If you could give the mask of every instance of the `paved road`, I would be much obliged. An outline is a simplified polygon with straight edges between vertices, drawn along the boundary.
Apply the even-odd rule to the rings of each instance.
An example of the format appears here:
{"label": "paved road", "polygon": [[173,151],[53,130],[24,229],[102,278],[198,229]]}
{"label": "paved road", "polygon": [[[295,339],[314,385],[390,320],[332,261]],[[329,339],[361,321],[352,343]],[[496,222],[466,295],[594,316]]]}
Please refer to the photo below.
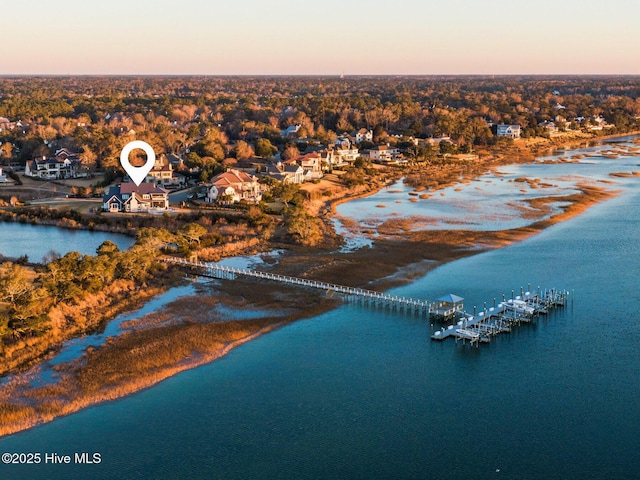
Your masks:
{"label": "paved road", "polygon": [[198,191],[200,187],[190,187],[190,188],[172,193],[169,194],[169,200],[171,205],[178,205],[184,201],[188,201],[188,197],[191,195],[195,195],[197,191]]}

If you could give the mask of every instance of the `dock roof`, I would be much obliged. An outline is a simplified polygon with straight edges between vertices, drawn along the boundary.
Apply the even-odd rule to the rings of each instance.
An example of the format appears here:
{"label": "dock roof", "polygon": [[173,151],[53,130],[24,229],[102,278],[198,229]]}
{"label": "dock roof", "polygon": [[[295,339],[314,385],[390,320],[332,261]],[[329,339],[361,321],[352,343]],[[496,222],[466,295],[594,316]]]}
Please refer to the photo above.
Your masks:
{"label": "dock roof", "polygon": [[463,298],[453,294],[448,294],[438,298],[438,301],[450,303],[459,303],[461,302],[465,299]]}

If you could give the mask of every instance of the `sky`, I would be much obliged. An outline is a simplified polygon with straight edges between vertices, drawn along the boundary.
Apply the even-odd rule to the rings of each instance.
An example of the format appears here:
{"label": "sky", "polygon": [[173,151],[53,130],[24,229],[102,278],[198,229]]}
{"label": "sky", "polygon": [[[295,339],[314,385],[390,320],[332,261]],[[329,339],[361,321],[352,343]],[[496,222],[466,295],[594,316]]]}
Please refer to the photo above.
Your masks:
{"label": "sky", "polygon": [[0,52],[0,75],[40,74],[223,75],[344,75],[529,74],[640,74],[640,0],[535,0],[531,1],[475,0],[160,0],[19,0],[3,5],[3,46]]}

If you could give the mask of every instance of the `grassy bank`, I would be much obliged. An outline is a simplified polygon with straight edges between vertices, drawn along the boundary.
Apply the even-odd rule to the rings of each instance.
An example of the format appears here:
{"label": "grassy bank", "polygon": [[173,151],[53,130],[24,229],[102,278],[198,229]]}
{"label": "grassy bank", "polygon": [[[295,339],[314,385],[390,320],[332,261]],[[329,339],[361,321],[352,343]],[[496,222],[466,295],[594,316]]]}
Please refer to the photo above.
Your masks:
{"label": "grassy bank", "polygon": [[[160,311],[129,323],[130,330],[110,339],[100,348],[89,348],[81,358],[55,368],[59,378],[54,384],[34,387],[30,383],[30,375],[18,375],[0,392],[0,435],[8,435],[77,411],[90,405],[115,399],[151,386],[179,372],[207,363],[224,355],[234,348],[269,331],[296,320],[317,315],[336,306],[337,302],[317,295],[302,295],[299,289],[268,285],[243,284],[234,282],[219,290],[206,292],[201,290],[199,295],[178,299]],[[212,308],[219,305],[264,311],[280,311],[284,303],[287,307],[282,315],[268,314],[259,318],[229,320],[222,314],[211,314]],[[239,299],[241,292],[245,299]],[[205,311],[210,318],[204,318]]]}

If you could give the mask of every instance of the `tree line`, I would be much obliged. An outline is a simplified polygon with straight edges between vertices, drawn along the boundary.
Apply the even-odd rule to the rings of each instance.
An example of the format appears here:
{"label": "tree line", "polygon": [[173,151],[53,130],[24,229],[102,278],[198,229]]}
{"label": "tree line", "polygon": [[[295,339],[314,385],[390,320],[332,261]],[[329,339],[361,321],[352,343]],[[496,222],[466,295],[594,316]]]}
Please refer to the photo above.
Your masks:
{"label": "tree line", "polygon": [[208,171],[207,177],[254,155],[268,156],[287,147],[287,140],[279,132],[290,125],[300,125],[297,137],[325,143],[332,142],[339,135],[363,128],[373,130],[375,143],[411,136],[423,138],[447,135],[458,145],[492,145],[496,140],[490,124],[520,124],[525,136],[539,136],[545,133],[537,124],[561,116],[571,123],[577,118],[590,119],[601,116],[621,133],[638,128],[640,115],[640,77],[553,77],[527,76],[481,77],[409,77],[160,77],[70,77],[0,78],[0,116],[29,125],[0,132],[0,155],[5,159],[16,158],[23,162],[39,155],[50,155],[55,147],[70,147],[82,152],[83,161],[92,167],[104,170],[118,168],[118,156],[122,146],[133,138],[145,140],[159,153],[183,154],[189,167]]}

